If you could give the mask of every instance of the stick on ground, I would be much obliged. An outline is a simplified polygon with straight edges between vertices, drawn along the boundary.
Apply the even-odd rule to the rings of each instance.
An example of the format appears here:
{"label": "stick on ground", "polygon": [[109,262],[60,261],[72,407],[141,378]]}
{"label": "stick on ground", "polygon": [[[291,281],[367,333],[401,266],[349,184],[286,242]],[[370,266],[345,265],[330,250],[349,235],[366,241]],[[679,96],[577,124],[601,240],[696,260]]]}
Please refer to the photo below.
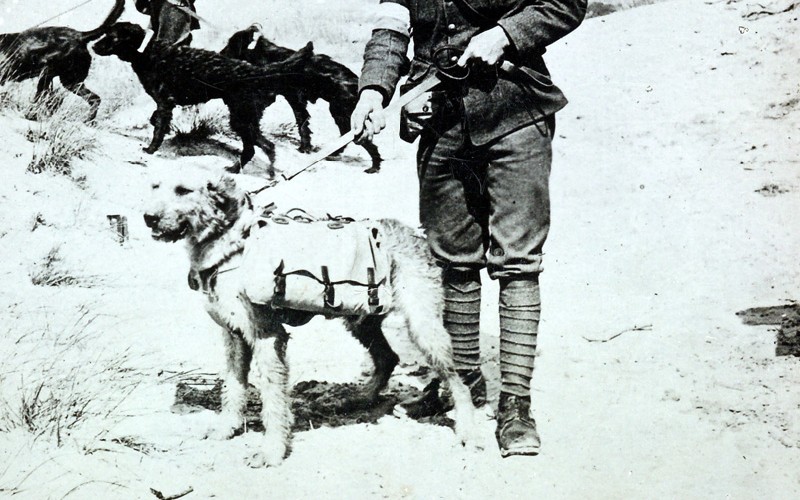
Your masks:
{"label": "stick on ground", "polygon": [[637,326],[627,329],[615,334],[609,338],[601,339],[593,339],[583,336],[584,339],[589,342],[594,342],[605,343],[615,339],[620,336],[624,334],[629,332],[642,331],[652,331],[652,324],[648,324],[650,325]]}

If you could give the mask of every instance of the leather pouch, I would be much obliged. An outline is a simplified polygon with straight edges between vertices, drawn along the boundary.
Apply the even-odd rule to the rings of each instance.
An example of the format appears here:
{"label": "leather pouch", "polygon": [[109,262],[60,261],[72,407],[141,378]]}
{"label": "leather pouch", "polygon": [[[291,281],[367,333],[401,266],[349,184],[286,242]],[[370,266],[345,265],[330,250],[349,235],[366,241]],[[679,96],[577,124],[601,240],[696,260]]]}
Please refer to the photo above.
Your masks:
{"label": "leather pouch", "polygon": [[[434,114],[433,99],[433,91],[429,91],[424,93],[403,107],[400,114],[400,138],[405,141],[410,143],[414,142],[424,129],[429,126]],[[401,95],[403,95],[415,86],[417,82],[403,84],[400,88]]]}

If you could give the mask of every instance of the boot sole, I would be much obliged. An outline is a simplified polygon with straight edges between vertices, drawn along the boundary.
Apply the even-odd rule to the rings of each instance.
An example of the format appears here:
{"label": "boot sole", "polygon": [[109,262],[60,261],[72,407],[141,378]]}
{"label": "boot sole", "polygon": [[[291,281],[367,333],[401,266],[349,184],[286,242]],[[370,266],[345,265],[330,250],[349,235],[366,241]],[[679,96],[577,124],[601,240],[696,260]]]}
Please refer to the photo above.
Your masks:
{"label": "boot sole", "polygon": [[540,447],[536,446],[531,446],[527,447],[520,447],[508,450],[504,449],[500,449],[501,456],[504,458],[512,456],[535,456],[539,454]]}

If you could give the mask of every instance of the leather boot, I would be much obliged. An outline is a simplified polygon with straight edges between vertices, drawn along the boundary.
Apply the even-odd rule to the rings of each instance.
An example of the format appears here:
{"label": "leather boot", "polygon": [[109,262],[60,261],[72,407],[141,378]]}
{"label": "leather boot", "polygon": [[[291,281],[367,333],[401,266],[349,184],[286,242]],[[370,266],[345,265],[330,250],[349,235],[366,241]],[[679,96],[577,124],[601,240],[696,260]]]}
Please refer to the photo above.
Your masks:
{"label": "leather boot", "polygon": [[541,444],[536,428],[536,424],[530,413],[530,398],[501,393],[498,410],[496,436],[502,457],[517,455],[538,455]]}

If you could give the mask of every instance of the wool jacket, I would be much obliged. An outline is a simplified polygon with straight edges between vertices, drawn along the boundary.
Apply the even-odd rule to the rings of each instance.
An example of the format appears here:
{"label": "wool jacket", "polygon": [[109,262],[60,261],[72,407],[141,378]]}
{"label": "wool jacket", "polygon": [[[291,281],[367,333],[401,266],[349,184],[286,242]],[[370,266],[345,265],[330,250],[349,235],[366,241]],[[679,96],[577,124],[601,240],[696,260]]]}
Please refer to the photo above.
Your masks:
{"label": "wool jacket", "polygon": [[448,85],[450,96],[457,94],[460,101],[458,109],[472,144],[481,145],[510,132],[552,115],[566,105],[567,101],[563,93],[552,82],[543,58],[547,46],[574,30],[583,21],[588,0],[381,0],[372,36],[365,49],[364,62],[358,89],[372,88],[381,92],[386,103],[390,100],[408,62],[408,47],[413,40],[413,54],[407,82],[419,82],[436,69],[432,61],[438,48],[448,46],[463,50],[476,33],[498,25],[504,30],[511,43],[504,57],[516,66],[514,71],[507,72],[493,68],[475,69],[466,81],[456,86]]}

